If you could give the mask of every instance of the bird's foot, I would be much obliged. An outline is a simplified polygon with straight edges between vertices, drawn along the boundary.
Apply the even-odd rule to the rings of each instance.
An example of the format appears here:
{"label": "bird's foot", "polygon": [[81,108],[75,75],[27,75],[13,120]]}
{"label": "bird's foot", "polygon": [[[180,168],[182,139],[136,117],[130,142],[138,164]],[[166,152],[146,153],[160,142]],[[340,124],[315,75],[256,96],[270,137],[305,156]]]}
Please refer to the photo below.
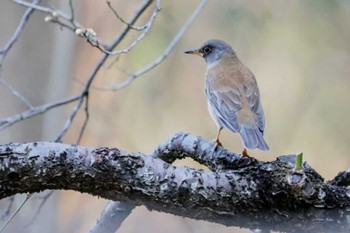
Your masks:
{"label": "bird's foot", "polygon": [[244,148],[244,150],[243,150],[241,155],[243,156],[241,157],[248,156],[249,156],[248,152],[246,148]]}
{"label": "bird's foot", "polygon": [[218,147],[223,147],[221,143],[217,138],[215,141],[214,147],[214,151],[216,151]]}

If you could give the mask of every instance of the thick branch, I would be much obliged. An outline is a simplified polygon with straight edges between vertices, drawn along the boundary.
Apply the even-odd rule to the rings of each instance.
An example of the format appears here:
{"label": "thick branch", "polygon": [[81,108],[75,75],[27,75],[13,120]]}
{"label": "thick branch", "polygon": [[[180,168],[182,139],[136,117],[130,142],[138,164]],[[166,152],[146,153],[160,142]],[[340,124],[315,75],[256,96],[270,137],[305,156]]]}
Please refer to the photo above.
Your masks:
{"label": "thick branch", "polygon": [[[252,228],[267,228],[283,231],[295,232],[295,227],[301,232],[309,232],[316,229],[320,232],[329,231],[331,226],[339,232],[350,229],[347,223],[348,214],[346,207],[350,207],[350,191],[345,187],[334,186],[324,182],[323,178],[305,163],[303,171],[294,171],[294,156],[282,156],[271,162],[263,162],[250,158],[241,159],[238,155],[229,153],[225,150],[212,151],[212,144],[200,138],[184,133],[178,133],[157,148],[153,154],[132,153],[113,148],[90,148],[82,146],[45,142],[22,144],[11,143],[0,147],[0,199],[19,193],[31,193],[49,189],[69,189],[92,194],[112,200],[128,201],[136,205],[145,205],[149,208],[197,219],[203,219],[228,225],[235,225]],[[186,167],[176,167],[162,160],[172,161],[186,156],[190,156],[211,168],[213,173]],[[338,225],[329,224],[329,221],[336,221]]]}

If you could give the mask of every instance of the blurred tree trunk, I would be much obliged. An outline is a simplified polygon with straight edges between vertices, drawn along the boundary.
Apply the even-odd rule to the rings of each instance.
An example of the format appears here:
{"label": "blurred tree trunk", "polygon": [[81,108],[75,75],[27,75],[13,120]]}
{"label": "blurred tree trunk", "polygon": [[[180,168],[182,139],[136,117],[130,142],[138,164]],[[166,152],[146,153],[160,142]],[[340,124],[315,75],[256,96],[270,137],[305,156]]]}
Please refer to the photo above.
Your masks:
{"label": "blurred tree trunk", "polygon": [[[52,33],[52,42],[50,50],[52,54],[50,57],[48,68],[49,68],[49,73],[46,78],[47,78],[44,95],[45,101],[53,101],[66,96],[71,92],[71,84],[75,77],[73,68],[75,61],[75,57],[77,52],[76,45],[77,40],[76,36],[67,30],[60,30],[59,27],[51,27],[55,29]],[[42,126],[42,138],[53,140],[55,140],[66,120],[63,116],[67,113],[65,107],[52,112],[48,112],[43,119]],[[69,13],[69,8],[67,2],[63,1],[59,1],[57,7]],[[80,3],[79,1],[74,1],[75,16],[79,16]]]}

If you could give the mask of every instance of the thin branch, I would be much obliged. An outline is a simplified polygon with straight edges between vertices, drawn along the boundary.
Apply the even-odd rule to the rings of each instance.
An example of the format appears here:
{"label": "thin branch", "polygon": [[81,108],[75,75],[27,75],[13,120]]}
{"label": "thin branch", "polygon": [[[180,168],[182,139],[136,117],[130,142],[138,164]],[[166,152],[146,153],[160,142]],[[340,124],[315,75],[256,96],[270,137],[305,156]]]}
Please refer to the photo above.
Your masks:
{"label": "thin branch", "polygon": [[37,217],[40,213],[43,207],[47,201],[52,195],[54,192],[54,190],[49,190],[47,194],[44,196],[39,198],[43,199],[41,201],[41,202],[32,218],[23,228],[27,228],[32,225],[35,221]]}
{"label": "thin branch", "polygon": [[[131,51],[136,45],[140,43],[142,39],[144,39],[147,34],[149,33],[156,18],[161,9],[160,6],[160,0],[157,0],[155,8],[151,16],[149,21],[146,23],[145,28],[142,34],[131,43],[127,48],[120,50],[112,51],[108,49],[107,50],[103,49],[104,52],[109,55],[112,56],[123,54],[125,54]],[[128,28],[132,29],[129,25],[128,23]]]}
{"label": "thin branch", "polygon": [[133,74],[126,80],[120,84],[114,85],[111,87],[98,87],[95,89],[106,90],[111,90],[116,91],[124,88],[130,85],[134,80],[148,72],[159,65],[159,64],[163,62],[174,48],[177,44],[183,35],[187,30],[204,7],[208,0],[203,0],[198,6],[196,9],[179,31],[161,55],[153,62],[144,67],[144,68]]}
{"label": "thin branch", "polygon": [[77,95],[75,96],[69,97],[58,101],[45,104],[35,107],[34,107],[23,112],[0,120],[0,131],[18,122],[23,120],[28,119],[37,115],[42,114],[51,109],[62,106],[75,101],[79,99],[81,95]]}
{"label": "thin branch", "polygon": [[[4,86],[13,96],[17,97],[20,101],[24,103],[28,109],[29,109],[33,108],[32,104],[29,101],[29,100],[22,95],[14,88],[8,83],[4,80],[0,78],[0,84]],[[1,72],[1,67],[0,69],[0,74]]]}
{"label": "thin branch", "polygon": [[[18,4],[18,5],[25,6],[25,7],[35,9],[35,10],[50,14],[54,11],[53,10],[49,8],[38,5],[36,5],[32,3],[26,2],[28,1],[18,0],[14,0],[12,1]],[[61,17],[66,18],[68,19],[69,17],[62,12],[58,12],[58,13]]]}
{"label": "thin branch", "polygon": [[11,221],[18,213],[22,208],[24,205],[30,198],[33,194],[27,194],[26,198],[25,199],[16,210],[0,229],[0,233],[3,232],[3,231],[6,227]]}
{"label": "thin branch", "polygon": [[[88,95],[89,90],[92,83],[98,72],[101,68],[109,56],[109,55],[104,53],[96,65],[93,69],[86,82],[85,85],[82,90],[80,95],[77,98],[78,101],[75,107],[73,108],[72,113],[66,122],[63,130],[56,140],[57,141],[61,141],[63,137],[68,130],[78,111],[82,105],[83,100],[86,95]],[[144,2],[134,15],[130,21],[130,24],[134,24],[137,20],[143,13],[151,4],[153,0],[149,0]],[[114,40],[114,41],[107,47],[112,50],[113,49],[122,41],[130,30],[130,27],[126,27]],[[86,127],[87,122],[85,122],[83,127]],[[0,131],[1,129],[1,120],[0,122]]]}
{"label": "thin branch", "polygon": [[80,141],[83,135],[85,129],[88,122],[89,116],[87,103],[88,99],[88,93],[87,91],[85,95],[83,94],[79,99],[76,106],[73,109],[64,126],[61,132],[57,138],[56,138],[55,142],[61,142],[64,136],[72,124],[74,119],[75,118],[85,99],[85,111],[86,117],[84,121],[83,125],[80,131],[77,142],[79,144]]}
{"label": "thin branch", "polygon": [[[126,48],[125,49],[112,51],[113,50],[107,47],[105,49],[103,45],[102,47],[100,41],[96,36],[96,33],[91,29],[77,29],[76,34],[82,37],[85,37],[87,40],[92,46],[97,48],[102,52],[108,55],[113,56],[114,56],[122,54],[127,54],[142,41],[148,34],[149,33],[156,18],[161,9],[160,6],[160,0],[157,0],[156,3],[155,8],[148,22],[143,27],[143,31],[139,37],[137,38]],[[126,23],[128,29],[136,29],[132,27],[131,28],[132,23]]]}
{"label": "thin branch", "polygon": [[[23,30],[34,10],[33,8],[28,8],[23,15],[18,26],[17,27],[14,33],[7,43],[4,47],[0,52],[0,75],[1,73],[1,68],[4,60],[6,56],[10,50],[17,41]],[[26,108],[31,108],[32,106],[28,100],[16,90],[8,83],[4,80],[0,78],[0,84],[4,86],[12,95],[16,97],[21,101],[28,107]],[[31,4],[36,5],[40,3],[40,0],[33,0]]]}
{"label": "thin branch", "polygon": [[70,115],[66,121],[66,122],[61,132],[57,138],[56,138],[55,142],[61,142],[63,137],[66,133],[70,127],[73,122],[74,119],[82,104],[84,100],[84,96],[83,94],[79,96],[77,103],[73,109]]}
{"label": "thin branch", "polygon": [[[42,114],[51,109],[79,100],[77,104],[73,109],[73,114],[69,118],[66,123],[67,129],[63,129],[65,133],[67,131],[71,121],[73,120],[76,115],[76,111],[80,109],[85,93],[87,93],[93,80],[100,69],[109,56],[107,54],[103,54],[100,60],[96,65],[89,77],[83,89],[80,94],[50,103],[34,107],[21,113],[9,117],[4,119],[0,120],[0,131],[18,122],[32,117],[37,115]],[[151,4],[153,0],[149,0],[144,2],[141,6],[136,12],[130,21],[130,24],[134,24],[136,21]],[[117,46],[130,30],[130,27],[126,27],[113,41],[108,47],[109,49],[113,49]],[[36,6],[25,1],[13,0],[16,3],[42,11],[49,13],[53,11],[48,8],[45,8],[40,6]],[[64,13],[58,12],[59,15],[66,17]],[[61,133],[58,139],[63,137],[64,133]]]}
{"label": "thin branch", "polygon": [[[152,14],[149,21],[144,26],[139,28],[144,28],[143,33],[126,48],[122,50],[113,51],[107,46],[98,37],[97,39],[96,33],[88,33],[94,30],[90,29],[85,29],[81,24],[74,20],[72,20],[72,16],[69,16],[61,11],[52,9],[52,8],[35,5],[23,0],[12,0],[16,3],[23,6],[32,8],[47,14],[49,14],[49,16],[45,18],[46,21],[56,23],[63,27],[67,28],[74,32],[81,37],[87,39],[87,42],[94,47],[98,48],[102,52],[107,54],[113,56],[121,54],[125,54],[132,50],[149,32],[155,20],[157,15],[160,10],[160,0],[157,0],[156,4],[155,9]],[[134,24],[132,23],[127,23],[129,29],[133,28],[129,26]],[[150,0],[150,3],[154,1]],[[145,2],[148,3],[149,1]]]}
{"label": "thin branch", "polygon": [[11,0],[16,3],[18,3],[17,4],[25,7],[32,8],[40,12],[48,14],[44,21],[56,23],[63,27],[68,29],[74,32],[76,28],[83,28],[83,26],[78,22],[74,20],[72,20],[72,17],[61,11],[40,5],[35,5],[26,1],[22,0]]}
{"label": "thin branch", "polygon": [[[96,33],[89,33],[93,29],[87,29],[74,19],[74,13],[72,4],[72,0],[69,1],[71,13],[71,16],[68,15],[61,11],[57,10],[47,7],[32,4],[26,1],[20,0],[12,0],[16,3],[23,6],[32,8],[39,11],[50,15],[45,19],[46,21],[56,23],[63,27],[67,28],[74,32],[81,37],[87,39],[87,42],[91,44],[94,47],[98,48],[100,51],[112,56],[128,53],[130,51],[149,33],[158,13],[160,10],[160,0],[157,0],[155,9],[150,19],[144,26],[140,27],[135,27],[131,26],[134,22],[127,23],[123,20],[126,24],[129,29],[143,30],[143,33],[126,48],[122,50],[112,51],[111,47],[106,45],[100,39],[96,37]],[[143,5],[148,5],[154,1],[150,0]],[[111,6],[110,7],[116,15],[118,15]]]}
{"label": "thin branch", "polygon": [[11,196],[8,200],[9,201],[8,206],[0,218],[0,220],[4,220],[7,216],[8,217],[11,211],[13,204],[14,204],[15,196]]}
{"label": "thin branch", "polygon": [[[63,130],[56,140],[60,141],[68,130],[74,119],[83,102],[84,97],[88,91],[93,80],[97,73],[108,57],[108,53],[103,55],[98,63],[93,70],[86,83],[80,95],[74,96],[73,99],[63,100],[55,103],[39,106],[34,108],[29,112],[27,111],[5,119],[0,122],[0,130],[1,130],[21,120],[43,113],[49,109],[60,105],[78,100],[77,105],[73,109],[72,113],[65,123]],[[202,1],[202,2],[180,31],[179,32],[165,51],[156,61],[133,75],[131,79],[135,79],[152,69],[162,62],[172,50],[180,38],[204,6],[207,1]],[[160,1],[158,0],[154,11],[147,25],[147,30],[131,45],[123,52],[129,51],[148,33],[160,9]],[[110,46],[105,46],[109,50],[113,50],[125,36],[131,27],[127,26],[115,39]],[[139,17],[153,1],[151,0],[145,2],[135,14],[128,25],[133,25]],[[69,20],[67,16],[61,12],[52,10],[48,8],[38,7],[35,9],[48,13],[56,12],[59,16]],[[32,5],[25,1],[13,0],[18,3],[29,7]],[[82,133],[86,126],[88,117],[84,123]],[[79,137],[81,139],[82,132]]]}
{"label": "thin branch", "polygon": [[118,19],[123,23],[132,29],[136,30],[137,31],[141,31],[145,29],[146,27],[146,25],[145,25],[141,27],[136,27],[132,25],[127,22],[120,16],[119,15],[115,9],[111,6],[111,2],[110,1],[106,1],[106,2],[108,6],[117,18]]}
{"label": "thin branch", "polygon": [[[58,10],[47,7],[42,6],[40,5],[36,5],[23,0],[11,0],[14,2],[18,4],[19,5],[34,9],[41,12],[46,13],[50,15],[55,15],[53,16],[58,17],[63,19],[66,21],[70,22],[72,17],[63,12]],[[78,26],[76,27],[82,27],[81,24],[76,21],[74,21],[74,24]]]}
{"label": "thin branch", "polygon": [[69,21],[73,24],[74,24],[75,16],[75,14],[73,4],[73,0],[69,0],[70,15],[70,17]]}
{"label": "thin branch", "polygon": [[114,201],[110,201],[104,209],[99,219],[89,232],[90,233],[113,233],[117,231],[120,227],[124,220],[129,216],[131,212],[135,207],[135,205],[131,203],[125,202]]}
{"label": "thin branch", "polygon": [[[140,8],[136,11],[134,15],[130,21],[129,24],[133,25],[143,13],[152,3],[155,0],[146,0]],[[128,27],[125,27],[125,28],[113,41],[110,45],[111,46],[107,46],[107,50],[111,51],[112,50],[117,46],[130,30],[132,28]]]}
{"label": "thin branch", "polygon": [[28,7],[28,8],[23,15],[19,24],[16,29],[14,33],[8,42],[5,46],[0,52],[0,68],[1,68],[3,61],[8,52],[16,42],[23,31],[24,28],[33,12],[34,12],[34,7],[35,7],[39,4],[41,0],[33,0],[31,4],[32,7]]}
{"label": "thin branch", "polygon": [[80,144],[82,138],[86,128],[87,124],[89,120],[90,115],[89,112],[89,95],[86,95],[85,98],[85,106],[84,110],[85,114],[85,118],[83,124],[81,128],[77,142],[77,144]]}

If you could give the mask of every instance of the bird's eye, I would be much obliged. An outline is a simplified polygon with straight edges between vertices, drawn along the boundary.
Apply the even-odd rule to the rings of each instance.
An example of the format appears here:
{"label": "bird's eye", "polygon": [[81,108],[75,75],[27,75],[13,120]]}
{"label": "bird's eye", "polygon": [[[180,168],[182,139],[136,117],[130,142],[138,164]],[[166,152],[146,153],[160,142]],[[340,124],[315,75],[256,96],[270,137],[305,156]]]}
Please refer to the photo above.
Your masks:
{"label": "bird's eye", "polygon": [[206,54],[210,53],[212,49],[210,49],[212,48],[208,46],[203,48],[203,53]]}

